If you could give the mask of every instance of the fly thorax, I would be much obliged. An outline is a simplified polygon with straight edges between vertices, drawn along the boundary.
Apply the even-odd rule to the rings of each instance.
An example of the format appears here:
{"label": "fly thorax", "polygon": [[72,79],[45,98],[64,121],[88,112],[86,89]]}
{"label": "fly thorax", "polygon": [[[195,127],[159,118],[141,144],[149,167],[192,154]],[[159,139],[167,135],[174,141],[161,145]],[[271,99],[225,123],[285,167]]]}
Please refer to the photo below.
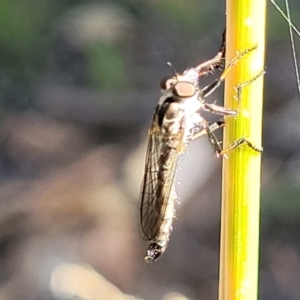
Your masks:
{"label": "fly thorax", "polygon": [[195,94],[195,96],[188,99],[185,99],[183,103],[182,104],[184,108],[185,115],[184,118],[185,122],[184,126],[185,130],[184,131],[183,142],[186,144],[190,142],[195,132],[196,126],[197,124],[201,124],[201,123],[203,119],[200,113],[202,106],[201,102],[199,102],[197,97]]}
{"label": "fly thorax", "polygon": [[162,134],[168,137],[176,136],[180,133],[182,129],[182,125],[185,114],[184,115],[184,110],[182,106],[182,103],[173,97],[170,97],[165,100],[158,110],[158,123],[161,129]]}

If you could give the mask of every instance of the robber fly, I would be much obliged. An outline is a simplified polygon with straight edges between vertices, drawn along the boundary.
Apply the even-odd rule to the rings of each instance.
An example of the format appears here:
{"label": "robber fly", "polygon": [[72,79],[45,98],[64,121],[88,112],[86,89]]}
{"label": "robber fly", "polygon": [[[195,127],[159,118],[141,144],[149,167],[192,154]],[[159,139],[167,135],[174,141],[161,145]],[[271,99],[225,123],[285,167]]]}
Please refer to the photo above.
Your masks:
{"label": "robber fly", "polygon": [[190,142],[199,137],[206,134],[216,154],[220,155],[224,153],[213,131],[223,126],[225,121],[216,122],[210,125],[201,115],[202,111],[207,111],[224,116],[237,116],[237,111],[214,104],[205,103],[205,98],[209,95],[221,84],[229,70],[242,56],[254,49],[249,49],[240,53],[232,60],[219,78],[203,88],[199,87],[199,79],[202,75],[207,74],[221,67],[224,63],[225,51],[225,31],[220,49],[215,57],[193,68],[189,68],[182,73],[176,73],[173,68],[173,76],[162,80],[160,85],[161,91],[159,102],[155,110],[151,126],[149,132],[149,136],[144,175],[141,188],[140,199],[140,222],[143,240],[151,241],[144,259],[148,262],[156,261],[166,250],[172,228],[172,223],[175,213],[174,204],[177,197],[174,182],[178,159]]}

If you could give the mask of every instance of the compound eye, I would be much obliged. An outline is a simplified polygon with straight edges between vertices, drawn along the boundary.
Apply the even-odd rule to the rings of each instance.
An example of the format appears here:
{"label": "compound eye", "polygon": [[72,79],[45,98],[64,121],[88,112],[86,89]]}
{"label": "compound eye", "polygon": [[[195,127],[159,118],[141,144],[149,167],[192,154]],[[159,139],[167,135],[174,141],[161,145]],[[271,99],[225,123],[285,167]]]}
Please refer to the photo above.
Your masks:
{"label": "compound eye", "polygon": [[174,85],[173,90],[173,94],[176,96],[184,98],[191,97],[195,95],[196,91],[196,87],[190,82],[178,82]]}
{"label": "compound eye", "polygon": [[166,90],[170,88],[176,83],[176,80],[173,78],[166,78],[162,79],[160,83],[160,87],[162,90]]}

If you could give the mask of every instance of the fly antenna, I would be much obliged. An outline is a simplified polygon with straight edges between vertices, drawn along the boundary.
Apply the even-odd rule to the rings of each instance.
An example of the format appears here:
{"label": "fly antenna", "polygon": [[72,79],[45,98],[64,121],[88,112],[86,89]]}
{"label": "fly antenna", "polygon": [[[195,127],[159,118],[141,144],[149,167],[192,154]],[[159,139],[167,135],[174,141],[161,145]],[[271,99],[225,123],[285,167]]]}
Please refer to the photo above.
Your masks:
{"label": "fly antenna", "polygon": [[170,67],[173,73],[177,80],[177,73],[172,63],[170,62],[165,63]]}

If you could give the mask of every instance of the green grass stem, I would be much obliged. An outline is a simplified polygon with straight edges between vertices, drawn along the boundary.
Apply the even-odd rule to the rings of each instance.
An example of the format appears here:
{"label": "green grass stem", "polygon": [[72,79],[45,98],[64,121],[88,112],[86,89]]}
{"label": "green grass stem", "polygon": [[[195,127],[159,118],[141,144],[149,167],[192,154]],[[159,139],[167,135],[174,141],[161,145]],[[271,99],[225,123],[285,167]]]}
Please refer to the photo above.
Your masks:
{"label": "green grass stem", "polygon": [[[257,299],[258,282],[259,238],[260,185],[261,181],[261,154],[244,144],[228,152],[228,159],[223,159],[222,207],[221,226],[220,270],[219,293],[219,300],[252,300]],[[247,138],[255,147],[261,148],[263,92],[263,76],[259,76],[256,80],[244,86],[238,94],[236,87],[258,76],[264,69],[266,0],[227,0],[227,15],[226,58],[227,64],[235,57],[236,53],[257,46],[255,50],[249,52],[233,67],[226,78],[225,89],[225,107],[239,110],[238,117],[227,117],[224,133],[224,149],[242,137]]]}

